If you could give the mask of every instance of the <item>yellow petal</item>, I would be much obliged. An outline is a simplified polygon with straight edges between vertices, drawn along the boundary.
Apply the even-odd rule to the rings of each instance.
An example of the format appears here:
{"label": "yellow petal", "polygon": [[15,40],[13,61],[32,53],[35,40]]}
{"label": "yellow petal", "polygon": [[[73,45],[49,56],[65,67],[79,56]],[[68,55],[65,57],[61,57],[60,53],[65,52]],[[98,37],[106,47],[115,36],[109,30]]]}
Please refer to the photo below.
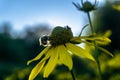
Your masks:
{"label": "yellow petal", "polygon": [[111,30],[107,30],[103,36],[109,38],[111,36],[112,32]]}
{"label": "yellow petal", "polygon": [[95,60],[92,55],[83,49],[77,46],[70,43],[67,43],[66,45],[68,49],[69,50],[76,55],[80,57],[88,58],[89,59],[93,61],[95,61]]}
{"label": "yellow petal", "polygon": [[32,70],[29,77],[29,80],[33,80],[38,74],[42,69],[45,63],[45,61],[41,61],[43,62],[39,62]]}
{"label": "yellow petal", "polygon": [[86,40],[96,41],[97,44],[102,45],[107,45],[112,42],[111,41],[109,38],[112,33],[111,30],[107,30],[104,34],[102,32],[100,35],[100,33],[91,37],[90,36],[86,37],[82,37]]}
{"label": "yellow petal", "polygon": [[85,37],[82,39],[94,41],[95,40],[96,41],[100,41],[111,42],[111,40],[109,38],[105,37]]}
{"label": "yellow petal", "polygon": [[112,5],[112,7],[116,10],[120,11],[120,5]]}
{"label": "yellow petal", "polygon": [[51,48],[47,53],[43,59],[42,57],[42,60],[40,62],[44,61],[51,57],[52,53],[52,52],[54,49],[55,48]]}
{"label": "yellow petal", "polygon": [[96,43],[100,45],[107,45],[112,41],[108,38],[104,38],[100,40],[96,40]]}
{"label": "yellow petal", "polygon": [[97,48],[109,55],[113,57],[113,54],[107,50],[101,47],[99,47]]}
{"label": "yellow petal", "polygon": [[79,37],[74,37],[69,41],[78,42],[82,42],[81,38]]}
{"label": "yellow petal", "polygon": [[[42,69],[44,65],[46,60],[52,55],[52,52],[54,48],[51,48],[45,56],[33,69],[30,75],[29,80],[30,80],[34,79],[37,75]],[[38,69],[38,70],[37,71],[37,69]]]}
{"label": "yellow petal", "polygon": [[70,69],[68,70],[72,70],[73,65],[72,58],[68,52],[65,46],[63,45],[60,46],[60,51],[61,49],[59,56],[60,54],[60,59],[61,63],[62,63]]}
{"label": "yellow petal", "polygon": [[58,47],[56,47],[52,52],[52,54],[45,68],[43,76],[45,78],[47,78],[54,69],[55,68],[58,61],[58,50],[59,52]]}
{"label": "yellow petal", "polygon": [[39,60],[50,48],[50,46],[47,47],[40,53],[34,58],[28,61],[27,64],[28,65],[33,61]]}

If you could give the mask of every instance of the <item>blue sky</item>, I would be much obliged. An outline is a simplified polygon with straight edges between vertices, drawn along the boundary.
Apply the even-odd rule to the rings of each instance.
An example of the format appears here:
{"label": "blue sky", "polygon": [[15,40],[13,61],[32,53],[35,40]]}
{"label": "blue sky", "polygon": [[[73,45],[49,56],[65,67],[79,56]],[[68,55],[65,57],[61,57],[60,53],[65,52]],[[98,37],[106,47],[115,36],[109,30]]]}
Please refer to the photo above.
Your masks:
{"label": "blue sky", "polygon": [[[58,26],[56,25],[62,26],[69,25],[72,29],[74,33],[78,33],[80,31],[81,27],[85,25],[87,22],[87,15],[82,12],[77,11],[75,7],[73,6],[72,1],[75,2],[79,2],[80,4],[80,0],[0,0],[0,23],[2,23],[7,21],[11,23],[13,27],[13,29],[19,31],[24,29],[26,25],[33,25],[39,23],[47,23],[54,26]],[[100,5],[101,4],[105,1],[103,0],[98,0]],[[91,0],[89,1],[93,1],[95,0]]]}

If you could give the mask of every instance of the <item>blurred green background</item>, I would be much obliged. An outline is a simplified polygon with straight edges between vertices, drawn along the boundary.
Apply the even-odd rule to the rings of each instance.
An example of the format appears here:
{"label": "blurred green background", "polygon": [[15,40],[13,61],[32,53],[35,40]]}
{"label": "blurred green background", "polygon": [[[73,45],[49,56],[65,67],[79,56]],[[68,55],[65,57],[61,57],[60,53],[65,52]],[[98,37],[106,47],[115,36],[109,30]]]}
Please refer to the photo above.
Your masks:
{"label": "blurred green background", "polygon": [[[30,26],[28,26],[23,30],[19,33],[18,32],[13,30],[12,27],[11,22],[8,21],[6,22],[1,23],[0,28],[0,80],[27,80],[31,70],[36,63],[34,63],[29,66],[26,65],[27,61],[30,59],[31,59],[41,52],[44,48],[43,46],[40,46],[39,42],[39,38],[44,34],[48,34],[50,33],[53,26],[52,26],[46,22],[47,23],[41,23]],[[105,54],[104,53],[99,56],[100,63],[101,65],[102,75],[104,79],[105,80],[120,80],[120,35],[120,1],[112,1],[107,0],[103,6],[98,8],[97,10],[92,13],[93,15],[93,19],[92,17],[94,27],[95,27],[96,32],[104,33],[106,30],[111,30],[112,32],[112,34],[110,38],[112,41],[113,42],[109,45],[105,47],[107,49],[114,54],[114,57],[111,57]],[[76,57],[74,55],[73,60],[74,64],[74,68],[73,70],[75,74],[77,80],[99,80],[97,66],[95,63],[88,60],[84,60]],[[58,66],[52,73],[49,77],[48,80],[72,80],[70,72],[69,73],[65,66]],[[42,75],[41,73],[35,80],[43,80]],[[114,7],[112,6],[116,6],[116,8]]]}

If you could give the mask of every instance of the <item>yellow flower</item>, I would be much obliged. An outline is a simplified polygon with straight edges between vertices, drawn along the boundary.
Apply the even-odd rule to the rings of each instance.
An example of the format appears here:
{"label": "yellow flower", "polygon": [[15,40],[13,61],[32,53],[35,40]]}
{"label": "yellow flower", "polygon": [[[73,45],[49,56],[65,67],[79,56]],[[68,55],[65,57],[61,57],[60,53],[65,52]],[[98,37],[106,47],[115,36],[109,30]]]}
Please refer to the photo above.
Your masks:
{"label": "yellow flower", "polygon": [[96,49],[95,48],[95,46],[93,42],[94,40],[96,43],[96,47],[101,51],[113,57],[113,54],[106,49],[101,46],[103,46],[107,45],[111,43],[111,40],[109,38],[112,32],[109,30],[108,30],[103,34],[98,34],[96,35],[95,33],[93,37],[93,35],[89,36],[83,36],[80,38],[85,40],[81,42],[84,42],[86,45],[85,50],[88,51]]}
{"label": "yellow flower", "polygon": [[113,9],[114,9],[118,11],[120,11],[120,5],[112,5]]}
{"label": "yellow flower", "polygon": [[29,77],[29,80],[33,80],[38,74],[39,73],[43,70],[43,77],[46,78],[48,77],[58,64],[62,64],[69,68],[69,70],[72,70],[73,66],[72,55],[76,55],[76,56],[85,58],[89,59],[93,61],[95,61],[95,60],[90,53],[87,53],[84,49],[80,47],[75,45],[74,43],[78,43],[82,42],[81,38],[79,37],[73,37],[73,35],[71,29],[67,26],[68,27],[63,27],[57,26],[59,27],[55,27],[52,32],[49,38],[47,35],[47,37],[43,39],[41,37],[41,43],[45,41],[43,40],[45,39],[47,42],[47,38],[50,42],[50,46],[48,46],[40,53],[34,58],[33,59],[28,61],[27,64],[29,64],[34,61],[41,59],[41,60],[32,70]]}

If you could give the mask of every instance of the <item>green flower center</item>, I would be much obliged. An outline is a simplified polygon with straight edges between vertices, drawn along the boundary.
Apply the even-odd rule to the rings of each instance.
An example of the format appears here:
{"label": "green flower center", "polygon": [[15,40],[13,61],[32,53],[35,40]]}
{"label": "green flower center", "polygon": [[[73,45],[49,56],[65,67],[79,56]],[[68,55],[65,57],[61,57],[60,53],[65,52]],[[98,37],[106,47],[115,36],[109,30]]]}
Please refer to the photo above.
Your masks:
{"label": "green flower center", "polygon": [[83,5],[83,10],[86,12],[90,12],[88,11],[94,10],[95,6],[93,5],[88,1],[86,1]]}
{"label": "green flower center", "polygon": [[50,42],[52,46],[57,46],[63,44],[64,44],[70,41],[70,40],[73,36],[71,29],[68,27],[62,27],[58,26],[54,28],[51,34],[50,38]]}

